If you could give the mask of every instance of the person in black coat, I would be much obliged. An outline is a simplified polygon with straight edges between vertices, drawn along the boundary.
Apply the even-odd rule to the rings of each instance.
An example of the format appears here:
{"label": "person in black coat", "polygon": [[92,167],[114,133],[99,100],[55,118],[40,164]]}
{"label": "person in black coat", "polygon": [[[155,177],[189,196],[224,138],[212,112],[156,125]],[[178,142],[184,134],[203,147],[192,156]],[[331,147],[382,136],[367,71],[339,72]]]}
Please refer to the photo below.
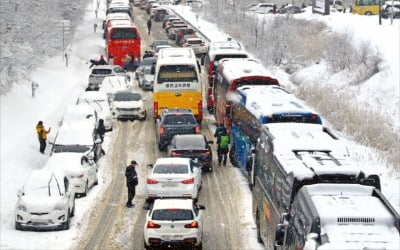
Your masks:
{"label": "person in black coat", "polygon": [[149,18],[147,22],[148,32],[149,35],[151,31],[152,23],[151,18]]}
{"label": "person in black coat", "polygon": [[104,125],[104,121],[103,119],[99,119],[98,125],[96,131],[97,134],[101,140],[102,144],[104,140],[104,134],[105,136],[106,129]]}
{"label": "person in black coat", "polygon": [[137,162],[134,160],[132,160],[130,165],[127,166],[126,169],[125,173],[128,191],[128,200],[126,204],[126,207],[130,208],[134,206],[134,204],[132,204],[132,201],[135,195],[135,187],[137,186],[138,182],[138,177],[135,168],[137,166]]}

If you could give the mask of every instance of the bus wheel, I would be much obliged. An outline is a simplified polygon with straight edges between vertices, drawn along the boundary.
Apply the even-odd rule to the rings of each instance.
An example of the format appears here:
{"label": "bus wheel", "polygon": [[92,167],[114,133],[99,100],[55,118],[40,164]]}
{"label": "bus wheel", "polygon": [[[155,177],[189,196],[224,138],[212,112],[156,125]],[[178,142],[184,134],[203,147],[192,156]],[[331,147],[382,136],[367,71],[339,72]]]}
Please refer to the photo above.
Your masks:
{"label": "bus wheel", "polygon": [[370,16],[372,13],[369,11],[368,11],[364,13],[366,14],[364,15]]}
{"label": "bus wheel", "polygon": [[256,219],[257,235],[257,240],[259,243],[263,243],[261,236],[260,227],[260,217],[258,209],[257,210],[256,215]]}

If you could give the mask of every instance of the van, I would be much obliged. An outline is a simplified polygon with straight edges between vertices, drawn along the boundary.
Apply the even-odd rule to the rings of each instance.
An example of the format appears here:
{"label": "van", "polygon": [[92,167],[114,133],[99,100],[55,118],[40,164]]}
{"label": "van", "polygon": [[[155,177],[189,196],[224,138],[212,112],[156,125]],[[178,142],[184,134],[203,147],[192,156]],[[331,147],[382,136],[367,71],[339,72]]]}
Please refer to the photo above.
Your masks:
{"label": "van", "polygon": [[281,219],[281,223],[277,225],[275,236],[275,249],[305,249],[309,250],[324,249],[399,249],[400,216],[390,204],[379,190],[373,187],[356,184],[315,184],[302,187],[299,191],[294,200],[289,213],[282,214]]}

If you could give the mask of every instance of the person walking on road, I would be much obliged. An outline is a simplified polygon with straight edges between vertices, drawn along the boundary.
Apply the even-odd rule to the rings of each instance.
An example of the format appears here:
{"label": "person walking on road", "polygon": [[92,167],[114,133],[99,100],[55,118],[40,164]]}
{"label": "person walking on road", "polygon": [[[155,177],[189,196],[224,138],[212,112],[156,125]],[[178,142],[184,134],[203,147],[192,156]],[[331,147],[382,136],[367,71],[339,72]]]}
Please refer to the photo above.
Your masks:
{"label": "person walking on road", "polygon": [[45,128],[42,121],[39,121],[37,125],[36,126],[36,130],[37,132],[40,145],[40,151],[43,155],[44,154],[46,146],[47,134],[50,133],[51,129],[51,126],[47,131]]}
{"label": "person walking on road", "polygon": [[217,137],[217,143],[218,149],[217,147],[218,163],[219,167],[221,164],[222,161],[223,163],[223,165],[226,166],[227,160],[227,155],[229,151],[229,147],[230,141],[229,137],[226,132],[227,131],[222,130]]}
{"label": "person walking on road", "polygon": [[138,184],[138,177],[135,168],[137,166],[137,162],[134,160],[132,160],[130,165],[127,166],[126,169],[125,173],[128,191],[128,200],[126,204],[126,207],[130,208],[134,206],[134,205],[132,202],[133,199],[135,195],[135,188]]}
{"label": "person walking on road", "polygon": [[152,23],[151,18],[149,18],[147,22],[148,34],[150,35]]}

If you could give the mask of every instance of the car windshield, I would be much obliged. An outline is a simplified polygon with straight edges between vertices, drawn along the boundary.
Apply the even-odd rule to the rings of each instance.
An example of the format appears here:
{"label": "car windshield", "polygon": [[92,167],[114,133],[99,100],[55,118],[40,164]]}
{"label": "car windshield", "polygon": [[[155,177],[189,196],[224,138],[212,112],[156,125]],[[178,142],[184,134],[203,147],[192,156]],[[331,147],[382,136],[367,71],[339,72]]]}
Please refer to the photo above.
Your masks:
{"label": "car windshield", "polygon": [[154,65],[152,64],[156,62],[156,58],[154,57],[149,57],[144,59],[143,60],[141,64],[142,65],[144,66],[149,65]]}
{"label": "car windshield", "polygon": [[31,196],[39,197],[58,196],[62,196],[63,194],[62,185],[65,185],[61,182],[58,182],[54,175],[51,179],[43,181],[32,181],[25,183],[23,191],[24,195]]}
{"label": "car windshield", "polygon": [[114,101],[137,101],[141,100],[141,98],[140,94],[136,93],[124,92],[120,93],[117,93],[114,98]]}
{"label": "car windshield", "polygon": [[172,221],[189,220],[193,220],[193,214],[191,210],[187,209],[177,209],[173,208],[175,209],[160,209],[154,210],[152,216],[152,220]]}
{"label": "car windshield", "polygon": [[175,141],[175,147],[178,149],[205,149],[206,146],[205,141],[202,137],[196,136],[181,136],[183,137],[178,137]]}
{"label": "car windshield", "polygon": [[153,173],[158,174],[186,174],[190,171],[188,171],[188,166],[184,164],[169,164],[163,165],[165,164],[160,164],[155,166]]}
{"label": "car windshield", "polygon": [[91,148],[90,146],[84,145],[54,145],[52,151],[55,153],[69,152],[78,153],[84,153],[90,150]]}
{"label": "car windshield", "polygon": [[112,70],[110,69],[93,69],[92,72],[92,74],[101,75],[108,75],[112,74]]}
{"label": "car windshield", "polygon": [[163,125],[164,124],[176,125],[183,124],[196,124],[196,121],[193,115],[187,114],[181,114],[179,115],[168,115],[164,117]]}

